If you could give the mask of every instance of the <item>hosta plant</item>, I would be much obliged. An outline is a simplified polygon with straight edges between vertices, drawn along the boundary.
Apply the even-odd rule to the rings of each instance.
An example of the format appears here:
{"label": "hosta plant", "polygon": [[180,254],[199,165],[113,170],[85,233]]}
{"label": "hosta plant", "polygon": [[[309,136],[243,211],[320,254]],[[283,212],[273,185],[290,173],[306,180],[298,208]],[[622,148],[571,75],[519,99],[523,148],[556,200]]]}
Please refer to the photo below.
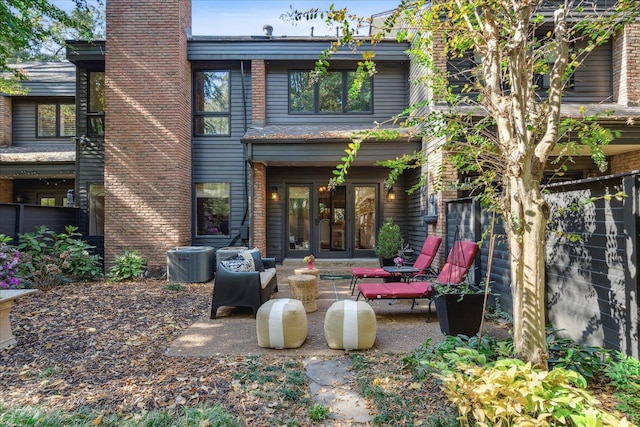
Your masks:
{"label": "hosta plant", "polygon": [[598,407],[598,401],[585,389],[587,384],[583,376],[574,371],[558,368],[548,371],[540,370],[518,359],[501,359],[490,364],[483,366],[460,364],[456,370],[437,375],[442,381],[442,387],[450,402],[458,408],[460,425],[465,426],[594,426],[633,426],[625,418],[620,419]]}

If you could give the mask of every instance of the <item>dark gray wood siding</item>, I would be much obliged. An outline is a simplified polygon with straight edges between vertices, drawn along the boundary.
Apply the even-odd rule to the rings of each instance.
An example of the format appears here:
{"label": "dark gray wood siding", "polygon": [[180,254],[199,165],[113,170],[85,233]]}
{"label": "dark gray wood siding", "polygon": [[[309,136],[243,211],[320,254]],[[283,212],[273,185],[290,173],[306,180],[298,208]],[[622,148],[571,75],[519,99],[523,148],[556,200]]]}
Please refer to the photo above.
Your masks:
{"label": "dark gray wood siding", "polygon": [[[604,346],[637,357],[640,352],[638,337],[638,264],[639,178],[637,173],[577,181],[549,186],[546,197],[553,213],[548,229],[546,244],[547,315],[550,325],[561,330],[559,334],[585,344]],[[491,214],[483,211],[479,218],[474,212],[477,208],[477,203],[467,199],[447,203],[447,248],[458,226],[460,234],[480,241],[483,232],[489,237]],[[497,218],[495,228],[496,244],[494,248],[490,280],[493,293],[499,294],[500,308],[507,313],[512,313],[509,255],[503,221]],[[485,238],[481,251],[479,274],[482,280],[486,277],[489,239]],[[621,191],[627,197],[617,198],[612,196]],[[590,198],[594,198],[594,203],[584,203]],[[469,231],[476,228],[476,235]]]}
{"label": "dark gray wood siding", "polygon": [[[632,174],[587,180],[551,187],[547,199],[555,213],[560,208],[564,208],[564,214],[555,216],[550,223],[546,245],[548,301],[549,320],[556,327],[563,329],[562,334],[582,343],[595,344],[622,351],[637,358],[639,354],[638,329],[638,250],[638,176]],[[626,194],[625,198],[607,197],[619,192]],[[595,198],[594,203],[583,203],[589,198]]]}
{"label": "dark gray wood siding", "polygon": [[[408,105],[408,92],[407,73],[408,61],[389,63],[383,62],[377,64],[377,73],[373,78],[373,114],[289,114],[288,107],[288,70],[312,70],[314,66],[313,62],[273,62],[269,64],[267,72],[267,121],[268,125],[283,124],[307,124],[311,125],[324,123],[329,124],[360,124],[372,127],[374,120],[379,122],[387,120],[403,111]],[[331,69],[354,69],[357,65],[353,62],[334,61]]]}
{"label": "dark gray wood siding", "polygon": [[[249,224],[250,217],[245,215],[249,201],[250,193],[250,187],[249,175],[251,167],[246,160],[245,145],[240,141],[251,121],[251,82],[250,67],[247,63],[241,68],[239,62],[231,63],[197,63],[193,65],[194,70],[205,69],[213,70],[218,69],[231,71],[230,99],[231,107],[231,136],[197,136],[193,138],[193,151],[192,160],[194,189],[196,183],[219,182],[227,182],[231,184],[230,205],[230,236],[196,236],[195,229],[196,216],[194,211],[193,216],[194,223],[192,227],[194,244],[212,246],[218,248],[232,245],[248,244],[250,242],[240,240],[241,226]],[[192,199],[195,200],[195,189]]]}
{"label": "dark gray wood siding", "polygon": [[[269,37],[227,37],[195,36],[189,41],[187,54],[190,61],[219,60],[242,60],[253,59],[266,60],[315,61],[323,51],[329,47],[334,38],[318,37],[319,38],[303,37],[290,38],[282,37],[275,38]],[[392,40],[381,42],[375,46],[376,60],[402,61],[407,59],[406,51],[409,45]],[[338,60],[344,59],[357,60],[362,59],[362,51],[371,50],[371,44],[365,43],[356,52],[347,47],[341,48],[333,55],[333,59]]]}
{"label": "dark gray wood siding", "polygon": [[[572,79],[573,85],[564,90],[563,102],[582,102],[587,103],[612,102],[612,43],[608,43],[594,49],[585,59],[583,64],[577,68]],[[451,59],[448,63],[448,73],[453,76],[450,80],[450,84],[455,87],[456,93],[460,93],[465,84],[469,84],[471,66],[475,66],[471,55],[466,55],[460,58]],[[544,97],[544,91],[540,91],[540,95]]]}
{"label": "dark gray wood siding", "polygon": [[75,146],[68,137],[54,138],[36,138],[36,131],[37,114],[36,110],[38,104],[64,104],[75,104],[74,97],[53,98],[49,97],[44,98],[35,97],[13,98],[12,117],[12,136],[13,146],[18,147],[33,147],[56,144],[66,146],[71,149]]}
{"label": "dark gray wood siding", "polygon": [[[89,192],[91,184],[104,184],[104,141],[103,137],[91,136],[91,144],[77,150],[76,206],[80,209],[79,223],[79,230],[87,239],[90,244],[97,247],[95,252],[103,256],[104,252],[104,236],[89,236]],[[79,63],[77,70],[76,126],[77,135],[85,135],[87,131],[87,101],[88,77],[87,64]],[[91,71],[101,71],[101,69],[95,69],[90,63]]]}

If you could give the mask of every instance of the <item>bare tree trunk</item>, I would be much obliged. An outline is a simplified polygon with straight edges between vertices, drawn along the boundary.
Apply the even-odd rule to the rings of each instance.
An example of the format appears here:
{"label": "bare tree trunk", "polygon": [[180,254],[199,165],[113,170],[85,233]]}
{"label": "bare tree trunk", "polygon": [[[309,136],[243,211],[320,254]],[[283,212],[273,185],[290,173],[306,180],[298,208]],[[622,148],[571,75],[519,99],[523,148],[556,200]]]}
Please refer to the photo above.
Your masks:
{"label": "bare tree trunk", "polygon": [[549,208],[540,191],[538,180],[532,176],[520,176],[510,178],[511,223],[507,233],[509,241],[514,324],[513,335],[516,356],[546,370],[548,357],[546,348],[545,325],[545,230],[549,214]]}

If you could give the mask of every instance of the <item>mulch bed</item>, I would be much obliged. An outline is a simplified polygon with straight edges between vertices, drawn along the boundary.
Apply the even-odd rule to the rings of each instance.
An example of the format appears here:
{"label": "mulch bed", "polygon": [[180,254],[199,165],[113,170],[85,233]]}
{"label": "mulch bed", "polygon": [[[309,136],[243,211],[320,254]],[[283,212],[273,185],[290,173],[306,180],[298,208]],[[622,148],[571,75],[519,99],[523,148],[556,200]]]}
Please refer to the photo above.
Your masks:
{"label": "mulch bed", "polygon": [[[234,356],[214,357],[208,359],[171,357],[164,354],[168,345],[197,319],[209,313],[212,284],[186,284],[183,291],[167,291],[165,281],[146,281],[133,283],[91,283],[62,286],[42,291],[18,301],[12,312],[12,326],[19,344],[0,351],[0,404],[10,407],[40,404],[50,408],[73,411],[87,408],[99,413],[124,415],[157,409],[179,409],[185,406],[219,403],[242,419],[262,419],[274,410],[273,396],[261,397],[249,391],[251,387],[240,386],[233,375],[247,366],[245,357]],[[282,406],[286,416],[299,419],[300,425],[308,425],[308,407],[303,409],[293,404]],[[402,362],[400,356],[385,360],[384,368],[388,373],[393,369],[396,380],[407,373],[402,374]],[[282,364],[284,356],[268,355],[259,357],[263,364]],[[400,382],[396,391],[401,400],[404,393],[410,393],[414,399],[417,391]],[[418,419],[438,408],[420,407],[414,415]],[[433,391],[424,386],[417,394],[431,395]],[[385,370],[377,372],[382,378]]]}

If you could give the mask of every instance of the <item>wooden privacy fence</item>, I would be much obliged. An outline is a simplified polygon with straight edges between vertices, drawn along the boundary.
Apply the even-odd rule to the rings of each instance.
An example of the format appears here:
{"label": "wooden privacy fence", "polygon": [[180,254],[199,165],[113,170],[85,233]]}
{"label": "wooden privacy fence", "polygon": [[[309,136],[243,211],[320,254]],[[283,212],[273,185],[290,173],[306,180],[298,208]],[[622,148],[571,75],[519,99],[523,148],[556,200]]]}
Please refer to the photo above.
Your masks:
{"label": "wooden privacy fence", "polygon": [[[545,196],[551,208],[552,216],[548,226],[546,252],[547,320],[553,327],[561,330],[559,334],[584,344],[597,345],[621,351],[636,358],[640,356],[638,301],[639,281],[638,277],[639,211],[639,172],[568,182],[547,187]],[[477,203],[469,198],[447,202],[447,228],[446,245],[448,250],[456,233],[460,238],[480,241],[490,226],[491,214],[481,209]],[[504,234],[504,221],[498,220],[495,231],[498,236],[495,245],[490,279],[492,289],[502,310],[512,313],[510,282],[509,254]],[[473,276],[476,283],[485,277],[489,242],[487,237],[483,243]],[[620,192],[625,197],[615,197]]]}
{"label": "wooden privacy fence", "polygon": [[64,231],[65,226],[70,225],[77,226],[79,209],[66,207],[54,207],[34,205],[16,204],[0,204],[0,233],[9,236],[13,238],[13,243],[17,242],[17,235],[36,231],[36,227],[45,225],[52,230],[58,233]]}

